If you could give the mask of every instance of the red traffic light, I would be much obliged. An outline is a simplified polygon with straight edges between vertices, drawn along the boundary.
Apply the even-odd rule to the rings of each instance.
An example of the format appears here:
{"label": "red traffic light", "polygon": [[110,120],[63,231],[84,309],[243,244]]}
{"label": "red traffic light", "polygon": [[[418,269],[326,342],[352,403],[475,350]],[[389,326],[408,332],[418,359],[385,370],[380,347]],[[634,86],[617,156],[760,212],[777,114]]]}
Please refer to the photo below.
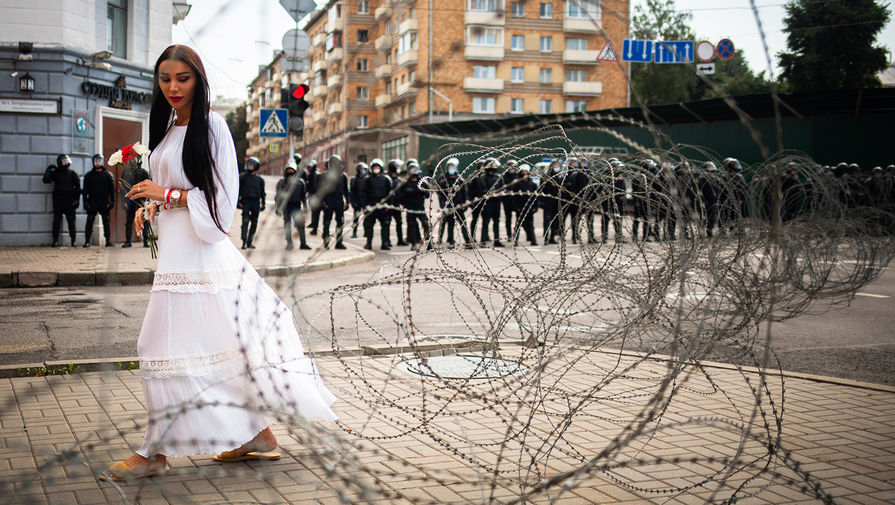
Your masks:
{"label": "red traffic light", "polygon": [[292,97],[296,99],[302,99],[306,95],[309,90],[309,86],[305,84],[301,84],[296,86],[292,93]]}

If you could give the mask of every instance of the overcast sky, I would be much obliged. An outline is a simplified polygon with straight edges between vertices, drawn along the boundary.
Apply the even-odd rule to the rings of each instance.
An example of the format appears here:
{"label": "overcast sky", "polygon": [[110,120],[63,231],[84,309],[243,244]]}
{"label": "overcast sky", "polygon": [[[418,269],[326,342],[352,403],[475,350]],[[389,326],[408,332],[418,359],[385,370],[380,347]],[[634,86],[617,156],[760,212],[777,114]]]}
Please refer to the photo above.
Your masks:
{"label": "overcast sky", "polygon": [[[296,25],[277,0],[190,0],[192,8],[188,16],[173,28],[173,41],[196,48],[203,60],[212,86],[212,94],[244,99],[246,95],[246,87],[257,74],[259,65],[269,63],[274,52],[281,48],[283,34]],[[755,0],[763,30],[759,30],[748,0],[677,0],[678,9],[693,12],[692,28],[700,40],[707,40],[715,44],[722,38],[730,38],[738,49],[743,49],[750,66],[756,73],[768,69],[760,32],[764,32],[772,63],[776,65],[774,54],[786,48],[785,34],[783,30],[784,0]],[[876,42],[895,50],[895,24],[890,20]],[[641,4],[643,0],[632,0],[632,14],[634,5]],[[780,71],[774,67],[774,75]]]}

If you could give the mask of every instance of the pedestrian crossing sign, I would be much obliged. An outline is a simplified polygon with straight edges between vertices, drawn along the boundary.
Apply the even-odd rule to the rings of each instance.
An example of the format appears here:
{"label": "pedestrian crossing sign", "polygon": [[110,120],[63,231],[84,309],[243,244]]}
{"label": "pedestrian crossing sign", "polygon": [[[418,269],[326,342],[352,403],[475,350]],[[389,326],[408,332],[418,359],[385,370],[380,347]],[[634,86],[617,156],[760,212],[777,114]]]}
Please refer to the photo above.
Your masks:
{"label": "pedestrian crossing sign", "polygon": [[596,60],[603,62],[618,62],[618,58],[610,40],[607,39],[599,53]]}
{"label": "pedestrian crossing sign", "polygon": [[261,126],[260,137],[287,137],[286,123],[288,125],[288,113],[287,109],[260,109],[260,122]]}

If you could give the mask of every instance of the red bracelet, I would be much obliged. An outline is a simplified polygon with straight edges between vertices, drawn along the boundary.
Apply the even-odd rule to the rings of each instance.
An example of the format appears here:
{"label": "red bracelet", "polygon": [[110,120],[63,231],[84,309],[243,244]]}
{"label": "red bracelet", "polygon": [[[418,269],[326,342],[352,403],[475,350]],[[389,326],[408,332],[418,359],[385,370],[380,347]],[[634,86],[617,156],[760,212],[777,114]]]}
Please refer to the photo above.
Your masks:
{"label": "red bracelet", "polygon": [[170,203],[170,196],[173,190],[169,188],[167,188],[165,194],[165,201],[166,203]]}

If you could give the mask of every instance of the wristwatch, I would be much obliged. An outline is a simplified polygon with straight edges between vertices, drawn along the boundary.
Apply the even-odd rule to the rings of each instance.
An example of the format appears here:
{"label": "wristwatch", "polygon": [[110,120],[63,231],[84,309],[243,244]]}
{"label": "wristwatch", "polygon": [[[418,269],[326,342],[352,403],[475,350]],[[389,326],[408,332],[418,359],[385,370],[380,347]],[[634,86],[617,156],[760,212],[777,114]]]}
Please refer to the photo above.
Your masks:
{"label": "wristwatch", "polygon": [[173,203],[175,201],[178,206],[181,202],[180,203],[181,194],[180,190],[176,189],[175,189],[171,192],[170,197]]}

